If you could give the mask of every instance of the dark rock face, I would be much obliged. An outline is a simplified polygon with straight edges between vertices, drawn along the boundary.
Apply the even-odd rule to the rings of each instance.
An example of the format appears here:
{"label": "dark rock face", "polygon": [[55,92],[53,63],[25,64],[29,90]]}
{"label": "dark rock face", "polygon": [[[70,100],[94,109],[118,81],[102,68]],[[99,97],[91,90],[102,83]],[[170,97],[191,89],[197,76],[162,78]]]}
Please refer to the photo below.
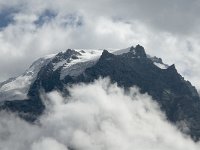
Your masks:
{"label": "dark rock face", "polygon": [[160,104],[161,108],[166,114],[168,120],[175,124],[179,124],[183,122],[186,124],[189,130],[188,132],[196,141],[200,136],[200,99],[196,89],[178,73],[174,65],[170,66],[166,69],[161,69],[154,65],[152,60],[146,56],[145,50],[142,46],[138,45],[135,48],[131,46],[130,52],[119,55],[112,54],[105,50],[103,52],[97,63],[91,67],[87,68],[83,73],[78,76],[74,77],[68,75],[62,80],[60,80],[60,68],[53,70],[53,63],[57,62],[61,59],[70,59],[68,58],[76,59],[75,56],[80,55],[72,50],[63,54],[59,54],[48,64],[42,68],[38,74],[37,78],[30,88],[28,95],[30,99],[22,101],[7,101],[0,106],[3,109],[19,112],[20,116],[24,118],[29,121],[34,121],[38,116],[42,114],[43,110],[45,109],[39,96],[40,90],[44,89],[46,93],[56,89],[63,91],[64,84],[65,85],[82,82],[87,83],[91,82],[100,77],[110,77],[112,82],[117,82],[119,86],[123,87],[127,89],[132,86],[138,86],[143,94],[146,92],[150,95]]}
{"label": "dark rock face", "polygon": [[189,134],[193,137],[200,137],[200,120],[200,99],[196,89],[187,81],[185,81],[181,75],[179,75],[174,65],[171,66],[167,69],[163,70],[155,66],[152,61],[147,58],[141,53],[137,54],[137,56],[143,55],[140,57],[132,57],[135,55],[131,52],[117,56],[110,54],[106,51],[104,51],[97,64],[90,68],[86,69],[85,73],[81,75],[75,79],[79,82],[90,82],[99,77],[105,77],[109,76],[112,81],[118,83],[118,85],[123,87],[128,88],[134,85],[138,86],[141,90],[142,93],[146,92],[152,96],[160,105],[162,110],[165,112],[167,117],[171,122],[176,123],[182,122],[186,123],[189,129],[190,129]]}
{"label": "dark rock face", "polygon": [[3,105],[0,106],[0,110],[1,109],[14,112],[18,112],[19,116],[29,122],[34,122],[41,114],[42,116],[43,110],[44,112],[45,107],[40,98],[39,97],[35,97],[30,99],[24,100],[7,101],[5,101]]}
{"label": "dark rock face", "polygon": [[146,53],[143,47],[139,45],[137,45],[134,49],[133,45],[130,49],[130,52],[134,53],[134,55],[138,57],[145,58],[147,57]]}
{"label": "dark rock face", "polygon": [[40,97],[41,91],[48,92],[49,92],[55,89],[62,89],[63,85],[61,81],[60,80],[60,71],[63,66],[61,66],[55,70],[54,69],[54,63],[57,63],[63,60],[68,60],[66,61],[70,62],[70,59],[75,59],[75,57],[80,55],[82,55],[74,50],[69,49],[65,51],[67,52],[61,52],[56,55],[50,62],[42,67],[37,76],[37,78],[32,85],[31,85],[27,95],[29,98],[25,100],[6,101],[2,103],[0,103],[0,109],[8,110],[9,111],[16,112],[20,115],[19,116],[28,121],[32,122],[36,120],[43,112],[45,108],[45,107]]}
{"label": "dark rock face", "polygon": [[46,66],[42,67],[38,74],[38,76],[34,83],[32,84],[28,93],[28,96],[32,97],[35,96],[39,95],[40,90],[43,89],[46,91],[44,92],[49,92],[53,90],[54,89],[60,89],[60,91],[63,87],[62,81],[60,79],[60,73],[63,66],[61,66],[57,68],[54,70],[54,64],[59,62],[63,60],[65,60],[68,62],[70,62],[70,59],[77,59],[77,56],[81,55],[80,53],[75,51],[75,50],[68,49],[66,52],[62,53],[62,52],[57,54]]}
{"label": "dark rock face", "polygon": [[145,51],[143,47],[139,45],[137,45],[135,49],[136,55],[141,56],[139,57],[144,57],[145,59],[146,55]]}

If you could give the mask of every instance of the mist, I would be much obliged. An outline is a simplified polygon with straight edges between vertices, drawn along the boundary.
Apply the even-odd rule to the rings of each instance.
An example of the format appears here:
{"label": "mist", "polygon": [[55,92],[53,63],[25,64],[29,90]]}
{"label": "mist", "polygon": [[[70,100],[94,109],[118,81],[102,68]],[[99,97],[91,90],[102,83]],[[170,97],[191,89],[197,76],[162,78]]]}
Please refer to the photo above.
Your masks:
{"label": "mist", "polygon": [[46,108],[45,112],[35,124],[30,124],[20,119],[14,114],[9,114],[6,112],[0,112],[0,150],[28,150],[66,150],[70,149],[77,150],[134,150],[145,150],[149,149],[158,150],[196,150],[200,148],[199,143],[193,142],[190,138],[179,131],[177,127],[168,122],[163,112],[161,112],[159,105],[147,94],[140,94],[138,87],[132,87],[128,92],[114,84],[109,81],[109,78],[99,79],[89,84],[78,84],[68,88],[71,96],[64,97],[57,91],[42,95]]}

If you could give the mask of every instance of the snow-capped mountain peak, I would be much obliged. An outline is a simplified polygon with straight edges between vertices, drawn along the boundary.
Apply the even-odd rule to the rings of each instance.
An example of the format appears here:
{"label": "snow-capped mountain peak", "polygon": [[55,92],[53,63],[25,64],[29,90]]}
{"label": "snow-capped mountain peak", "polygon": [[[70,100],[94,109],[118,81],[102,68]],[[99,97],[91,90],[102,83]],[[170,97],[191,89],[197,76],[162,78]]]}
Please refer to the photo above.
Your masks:
{"label": "snow-capped mountain peak", "polygon": [[[101,55],[104,49],[68,49],[66,51],[58,53],[59,54],[52,54],[44,56],[45,57],[40,58],[34,62],[32,64],[23,74],[15,78],[10,79],[5,82],[1,83],[0,90],[0,95],[1,99],[0,101],[9,100],[22,100],[27,98],[27,93],[30,86],[35,80],[37,77],[38,73],[41,69],[42,67],[47,65],[51,63],[53,67],[51,71],[55,71],[60,68],[60,80],[63,80],[65,76],[69,75],[70,76],[77,76],[81,74],[85,69],[90,67],[92,66],[97,62]],[[108,49],[108,53],[109,52],[115,55],[120,55],[122,54],[131,52],[134,56],[135,57],[146,57],[146,54],[143,47],[139,45],[135,46],[137,47],[129,47],[125,49],[118,50],[112,49]],[[153,61],[154,65],[155,65],[161,69],[167,69],[168,65],[164,64],[161,59],[156,57],[147,56]]]}
{"label": "snow-capped mountain peak", "polygon": [[[63,95],[68,96],[69,91],[66,87],[79,83],[90,83],[99,78],[100,77],[109,77],[111,81],[122,87],[126,90],[133,86],[136,86],[140,88],[142,93],[147,93],[152,96],[153,99],[157,101],[165,112],[168,119],[174,123],[181,122],[182,120],[186,120],[189,129],[191,129],[190,135],[200,137],[199,132],[194,132],[191,130],[200,131],[200,126],[197,127],[195,122],[200,123],[200,117],[196,114],[200,114],[200,99],[196,89],[189,81],[185,81],[183,77],[178,73],[174,65],[169,66],[163,63],[161,59],[147,55],[143,47],[139,45],[135,47],[131,47],[117,51],[112,49],[104,50],[69,49],[63,52],[43,57],[34,62],[21,76],[8,80],[0,85],[0,109],[18,112],[20,116],[24,119],[32,122],[37,120],[38,116],[42,115],[45,109],[43,99],[41,99],[41,90],[48,93],[56,90],[60,91]],[[194,116],[192,121],[190,116]]]}

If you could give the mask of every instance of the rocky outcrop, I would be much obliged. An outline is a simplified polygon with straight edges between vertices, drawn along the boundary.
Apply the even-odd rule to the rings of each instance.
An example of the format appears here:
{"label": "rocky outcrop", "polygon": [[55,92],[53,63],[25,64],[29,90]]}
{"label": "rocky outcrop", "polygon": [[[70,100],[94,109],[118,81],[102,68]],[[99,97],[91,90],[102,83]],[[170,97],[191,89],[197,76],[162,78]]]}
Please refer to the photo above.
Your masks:
{"label": "rocky outcrop", "polygon": [[[19,112],[20,116],[29,121],[35,121],[39,115],[40,116],[45,108],[40,98],[40,91],[43,90],[49,92],[55,89],[62,91],[67,95],[67,91],[64,91],[64,86],[66,85],[83,82],[86,83],[91,82],[100,77],[109,77],[112,82],[117,82],[118,85],[127,89],[130,87],[135,86],[139,87],[142,93],[147,93],[152,96],[154,100],[158,102],[162,110],[166,113],[167,119],[173,123],[178,125],[180,129],[193,137],[193,139],[198,140],[200,136],[200,99],[196,89],[189,81],[185,81],[183,77],[178,73],[174,65],[169,66],[167,69],[162,69],[156,66],[151,58],[148,58],[143,47],[138,44],[135,48],[131,47],[129,52],[119,55],[115,55],[104,50],[98,61],[84,70],[80,75],[74,76],[67,75],[62,79],[60,79],[61,66],[55,69],[54,64],[59,62],[64,59],[65,60],[78,59],[78,55],[82,55],[70,49],[64,53],[60,53],[46,65],[42,67],[38,74],[37,78],[31,86],[28,93],[29,100],[17,101],[7,101],[1,104],[1,109],[4,109],[12,111]],[[187,127],[187,131],[184,131],[185,127]]]}

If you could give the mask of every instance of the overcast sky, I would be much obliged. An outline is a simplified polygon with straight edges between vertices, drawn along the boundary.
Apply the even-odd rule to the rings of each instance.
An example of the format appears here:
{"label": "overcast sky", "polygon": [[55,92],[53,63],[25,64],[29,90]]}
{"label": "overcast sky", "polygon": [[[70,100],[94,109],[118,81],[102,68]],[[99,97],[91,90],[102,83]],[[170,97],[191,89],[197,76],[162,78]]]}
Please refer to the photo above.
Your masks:
{"label": "overcast sky", "polygon": [[47,54],[55,53],[68,48],[117,48],[115,49],[125,48],[139,43],[145,47],[147,53],[161,57],[166,63],[171,64],[175,63],[178,71],[200,89],[200,58],[199,60],[200,53],[199,49],[200,41],[199,35],[200,31],[200,1],[198,0],[119,0],[58,0],[54,1],[40,0],[0,0],[0,68],[1,72],[0,77],[0,82],[10,77],[19,75],[36,59]]}

